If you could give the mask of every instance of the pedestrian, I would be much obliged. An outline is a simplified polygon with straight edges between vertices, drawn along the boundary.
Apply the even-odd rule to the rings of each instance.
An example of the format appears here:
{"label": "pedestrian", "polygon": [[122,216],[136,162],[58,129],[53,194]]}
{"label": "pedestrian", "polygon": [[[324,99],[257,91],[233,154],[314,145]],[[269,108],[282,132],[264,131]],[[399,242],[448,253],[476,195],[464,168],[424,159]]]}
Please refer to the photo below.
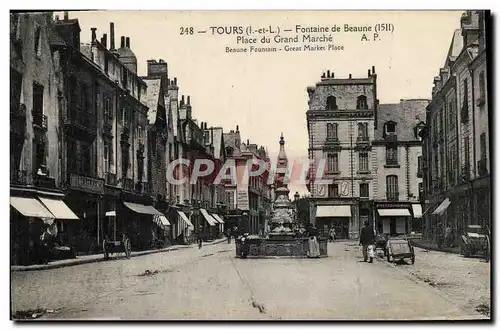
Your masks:
{"label": "pedestrian", "polygon": [[232,229],[228,228],[226,233],[227,237],[227,243],[230,244],[231,244],[231,234],[232,236],[231,230]]}
{"label": "pedestrian", "polygon": [[436,241],[438,249],[441,249],[443,244],[444,238],[444,234],[443,227],[442,223],[438,223],[436,230]]}
{"label": "pedestrian", "polygon": [[334,242],[335,238],[335,231],[334,227],[332,227],[329,232],[329,236],[330,242]]}
{"label": "pedestrian", "polygon": [[201,249],[203,241],[202,228],[200,225],[197,237],[197,240],[199,249]]}
{"label": "pedestrian", "polygon": [[[374,244],[374,241],[375,237],[373,229],[370,225],[369,221],[365,221],[364,226],[361,231],[360,236],[360,240],[359,245],[362,245],[362,249],[364,262],[367,262],[368,258],[368,250],[369,246]],[[370,263],[373,263],[373,256],[370,256]]]}
{"label": "pedestrian", "polygon": [[319,234],[319,233],[316,227],[312,226],[309,231],[309,235],[308,246],[309,247],[307,256],[310,258],[317,258],[320,256],[319,245],[317,238]]}

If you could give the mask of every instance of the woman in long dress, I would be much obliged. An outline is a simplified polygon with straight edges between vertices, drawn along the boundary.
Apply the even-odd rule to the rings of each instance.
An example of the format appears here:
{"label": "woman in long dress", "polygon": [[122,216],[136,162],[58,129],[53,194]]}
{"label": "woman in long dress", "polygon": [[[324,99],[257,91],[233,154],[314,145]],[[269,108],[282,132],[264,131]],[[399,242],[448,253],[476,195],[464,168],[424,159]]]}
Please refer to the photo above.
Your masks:
{"label": "woman in long dress", "polygon": [[310,230],[309,232],[308,247],[309,245],[308,257],[313,258],[318,258],[320,255],[319,247],[319,243],[317,239],[318,234],[319,234],[317,229],[313,226]]}

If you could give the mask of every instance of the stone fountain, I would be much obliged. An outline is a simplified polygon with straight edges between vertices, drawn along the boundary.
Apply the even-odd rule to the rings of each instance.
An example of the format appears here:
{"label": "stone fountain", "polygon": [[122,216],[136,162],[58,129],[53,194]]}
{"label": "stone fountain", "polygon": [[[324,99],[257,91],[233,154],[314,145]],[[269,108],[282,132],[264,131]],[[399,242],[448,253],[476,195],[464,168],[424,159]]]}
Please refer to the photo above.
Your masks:
{"label": "stone fountain", "polygon": [[[291,201],[289,197],[290,191],[287,186],[284,173],[279,173],[275,179],[275,199],[273,203],[273,207],[272,216],[270,220],[270,230],[265,237],[249,237],[246,242],[249,246],[248,258],[280,257],[306,257],[308,249],[308,239],[303,237],[296,237],[293,228],[296,223],[295,210],[295,206]],[[288,163],[284,147],[285,141],[282,133],[280,140],[280,151],[278,155],[278,168],[286,168]],[[327,239],[319,239],[320,249],[320,256],[327,257]],[[241,243],[238,239],[236,242],[236,253],[238,256],[241,249]]]}

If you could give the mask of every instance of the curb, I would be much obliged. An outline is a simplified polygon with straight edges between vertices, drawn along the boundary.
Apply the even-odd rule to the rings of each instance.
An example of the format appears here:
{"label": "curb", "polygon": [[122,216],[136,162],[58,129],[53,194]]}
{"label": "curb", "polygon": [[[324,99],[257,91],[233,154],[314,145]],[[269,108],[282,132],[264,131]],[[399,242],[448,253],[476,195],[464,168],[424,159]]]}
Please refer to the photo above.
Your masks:
{"label": "curb", "polygon": [[448,248],[440,249],[436,247],[425,245],[427,244],[422,244],[414,241],[410,241],[413,246],[423,249],[440,252],[447,253],[456,254],[460,254],[460,252],[455,250],[451,248]]}
{"label": "curb", "polygon": [[[27,271],[46,270],[62,268],[72,266],[115,260],[121,259],[125,258],[122,256],[111,256],[107,259],[102,258],[88,259],[77,259],[66,262],[68,263],[54,264],[43,265],[23,266],[11,266],[11,272],[22,272]],[[156,250],[142,251],[136,252],[132,252],[131,258],[147,255],[184,249],[196,247],[194,243],[189,245],[182,245]],[[215,245],[228,240],[225,239],[221,239],[206,243],[203,245]]]}

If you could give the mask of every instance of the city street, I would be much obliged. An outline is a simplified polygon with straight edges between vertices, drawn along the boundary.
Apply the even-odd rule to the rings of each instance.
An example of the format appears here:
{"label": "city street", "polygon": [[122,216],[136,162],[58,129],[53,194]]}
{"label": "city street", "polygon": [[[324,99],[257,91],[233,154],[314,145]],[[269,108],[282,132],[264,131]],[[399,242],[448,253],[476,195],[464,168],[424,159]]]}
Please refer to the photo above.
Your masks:
{"label": "city street", "polygon": [[117,260],[50,270],[18,272],[12,272],[12,311],[43,309],[47,311],[41,319],[82,319],[221,320],[242,319],[250,320],[283,319],[466,319],[487,318],[485,309],[489,309],[490,283],[490,264],[478,259],[466,259],[458,255],[416,249],[416,264],[388,264],[383,258],[376,258],[373,264],[362,262],[360,247],[353,241],[329,243],[329,257],[322,259],[234,259],[234,244],[223,243],[204,247],[200,250],[194,248],[142,256],[128,260]]}

